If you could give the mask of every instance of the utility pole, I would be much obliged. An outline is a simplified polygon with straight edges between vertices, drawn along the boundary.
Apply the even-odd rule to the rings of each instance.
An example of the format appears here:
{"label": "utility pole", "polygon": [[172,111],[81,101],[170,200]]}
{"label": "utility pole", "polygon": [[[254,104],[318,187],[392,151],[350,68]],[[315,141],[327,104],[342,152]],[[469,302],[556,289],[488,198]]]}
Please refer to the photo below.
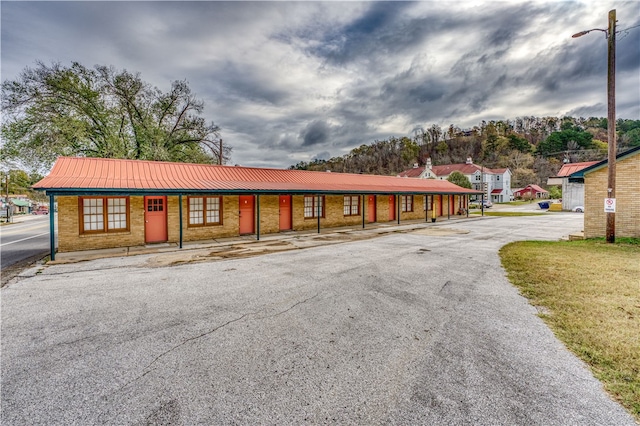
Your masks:
{"label": "utility pole", "polygon": [[6,222],[8,223],[10,222],[11,214],[10,204],[9,197],[9,183],[10,179],[8,171],[5,178],[6,186],[6,211],[7,215],[6,218]]}
{"label": "utility pole", "polygon": [[[616,171],[616,157],[617,151],[616,142],[616,124],[615,101],[615,50],[616,46],[615,42],[616,32],[616,9],[609,11],[608,34],[608,88],[607,92],[608,96],[608,198],[615,199]],[[606,239],[608,243],[615,243],[615,212],[606,212]]]}
{"label": "utility pole", "polygon": [[[608,29],[594,29],[578,32],[571,37],[575,38],[580,37],[592,31],[599,31],[604,32],[608,42],[608,68],[607,79],[608,83],[607,87],[608,107],[608,162],[607,197],[604,202],[611,200],[615,207],[616,166],[617,143],[616,142],[616,124],[615,101],[615,57],[616,43],[615,39],[616,35],[616,10],[614,9],[609,11],[608,18]],[[609,243],[615,243],[615,212],[606,210],[606,241]]]}

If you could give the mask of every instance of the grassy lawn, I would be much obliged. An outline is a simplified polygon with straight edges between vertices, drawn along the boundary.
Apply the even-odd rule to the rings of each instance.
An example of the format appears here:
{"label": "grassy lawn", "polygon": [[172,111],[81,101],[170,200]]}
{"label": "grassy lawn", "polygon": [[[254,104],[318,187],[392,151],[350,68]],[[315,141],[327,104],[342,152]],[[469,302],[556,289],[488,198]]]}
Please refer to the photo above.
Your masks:
{"label": "grassy lawn", "polygon": [[518,206],[520,205],[531,204],[535,202],[542,201],[549,201],[547,200],[538,200],[534,201],[526,200],[516,200],[518,201],[502,202],[498,204],[505,205]]}
{"label": "grassy lawn", "polygon": [[640,421],[640,244],[638,239],[610,245],[601,240],[589,240],[565,242],[543,242],[533,241],[512,243],[502,248],[500,252],[502,263],[507,271],[509,279],[534,306],[541,307],[543,312],[540,316],[560,340],[575,354],[589,365],[595,377],[601,381],[607,391]]}
{"label": "grassy lawn", "polygon": [[[530,216],[543,215],[547,213],[540,212],[501,212],[497,211],[493,212],[485,210],[484,215],[487,216]],[[480,210],[475,211],[470,211],[470,215],[480,215],[482,214]]]}

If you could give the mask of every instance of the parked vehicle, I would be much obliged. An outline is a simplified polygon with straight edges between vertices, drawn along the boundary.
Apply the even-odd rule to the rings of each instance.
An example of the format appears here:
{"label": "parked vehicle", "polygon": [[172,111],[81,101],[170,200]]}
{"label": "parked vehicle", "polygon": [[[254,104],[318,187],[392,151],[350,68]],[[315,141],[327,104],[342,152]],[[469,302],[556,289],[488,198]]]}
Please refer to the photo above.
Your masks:
{"label": "parked vehicle", "polygon": [[48,215],[49,213],[49,211],[47,207],[40,207],[32,211],[32,214],[37,215]]}
{"label": "parked vehicle", "polygon": [[471,201],[470,204],[470,208],[481,208],[483,204],[484,206],[484,208],[491,208],[493,205],[491,201],[486,199],[484,200],[479,200]]}
{"label": "parked vehicle", "polygon": [[572,209],[573,212],[584,213],[584,206],[577,206]]}

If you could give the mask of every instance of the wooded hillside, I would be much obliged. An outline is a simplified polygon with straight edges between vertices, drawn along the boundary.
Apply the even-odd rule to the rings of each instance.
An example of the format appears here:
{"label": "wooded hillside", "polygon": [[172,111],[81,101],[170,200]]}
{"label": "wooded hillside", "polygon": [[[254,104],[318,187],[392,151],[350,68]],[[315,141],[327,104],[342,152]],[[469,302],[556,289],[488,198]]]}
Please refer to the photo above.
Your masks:
{"label": "wooded hillside", "polygon": [[[393,175],[412,167],[414,163],[424,165],[427,158],[431,158],[433,165],[464,163],[469,156],[477,164],[490,168],[509,167],[513,174],[512,188],[521,187],[531,183],[546,187],[547,178],[556,174],[564,161],[575,162],[606,159],[607,153],[607,118],[543,117],[522,117],[514,120],[482,122],[471,129],[464,130],[451,124],[447,130],[435,125],[415,131],[414,137],[391,138],[355,148],[344,156],[299,163],[290,167],[290,169]],[[621,119],[616,122],[618,152],[640,144],[640,120],[629,120]]]}

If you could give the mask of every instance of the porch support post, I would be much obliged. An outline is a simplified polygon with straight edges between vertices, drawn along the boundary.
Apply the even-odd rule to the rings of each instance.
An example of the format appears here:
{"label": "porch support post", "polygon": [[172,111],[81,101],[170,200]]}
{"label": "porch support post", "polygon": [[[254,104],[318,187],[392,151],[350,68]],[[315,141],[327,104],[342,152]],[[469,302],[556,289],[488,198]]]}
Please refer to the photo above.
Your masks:
{"label": "porch support post", "polygon": [[320,231],[321,217],[321,212],[322,210],[320,206],[321,195],[317,195],[316,205],[317,217],[317,232],[319,235]]}
{"label": "porch support post", "polygon": [[428,195],[426,194],[424,194],[424,198],[425,214],[425,222],[428,222]]}
{"label": "porch support post", "polygon": [[397,218],[397,224],[400,225],[400,217],[401,209],[400,205],[401,201],[401,196],[397,194],[395,195],[396,199]]}
{"label": "porch support post", "polygon": [[256,196],[257,212],[257,216],[256,221],[257,219],[256,230],[256,235],[258,242],[260,239],[260,194],[257,194]]}
{"label": "porch support post", "polygon": [[447,197],[447,216],[449,220],[450,218],[450,212],[451,208],[450,207],[452,203],[451,202],[451,194],[448,194]]}
{"label": "porch support post", "polygon": [[179,248],[182,249],[183,247],[183,203],[182,194],[179,194],[179,244]]}
{"label": "porch support post", "polygon": [[[50,236],[50,256],[51,262],[55,260],[55,195],[49,195],[49,202]],[[8,212],[8,207],[7,210]]]}
{"label": "porch support post", "polygon": [[[362,196],[362,227],[364,230],[365,226],[365,209],[366,204],[365,199],[367,196],[368,195],[364,194]],[[368,203],[368,198],[367,201]]]}
{"label": "porch support post", "polygon": [[432,216],[431,221],[432,223],[436,222],[436,201],[435,194],[433,194],[431,195],[432,205]]}

